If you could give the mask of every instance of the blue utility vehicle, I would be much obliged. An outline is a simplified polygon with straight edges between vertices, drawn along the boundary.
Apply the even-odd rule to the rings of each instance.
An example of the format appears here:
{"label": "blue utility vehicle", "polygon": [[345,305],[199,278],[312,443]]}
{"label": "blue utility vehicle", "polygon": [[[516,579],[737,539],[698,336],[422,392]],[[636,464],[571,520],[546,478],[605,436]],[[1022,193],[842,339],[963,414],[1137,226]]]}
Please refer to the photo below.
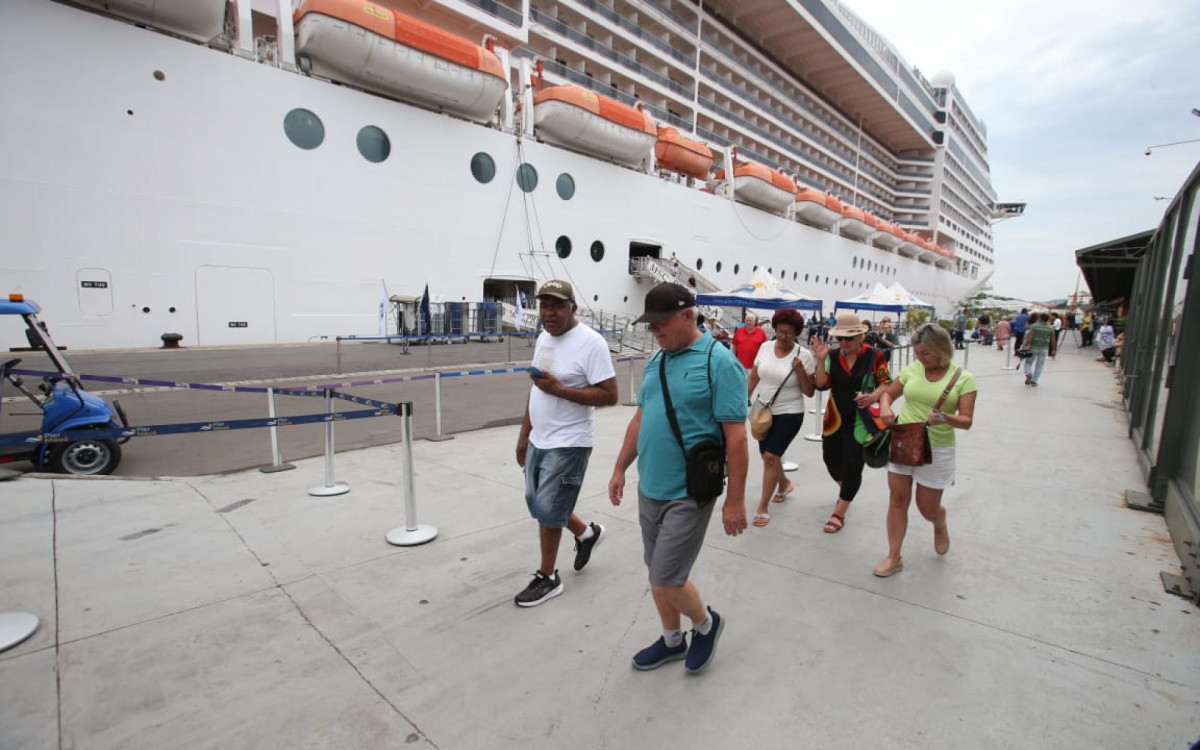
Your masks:
{"label": "blue utility vehicle", "polygon": [[0,316],[21,316],[26,326],[25,333],[31,348],[45,353],[57,373],[43,378],[37,389],[40,395],[26,386],[22,378],[13,372],[22,359],[10,359],[0,364],[0,383],[7,381],[42,411],[41,433],[76,432],[66,440],[38,441],[25,445],[0,447],[0,463],[28,460],[39,470],[80,475],[111,474],[121,460],[121,446],[129,438],[91,437],[77,431],[126,428],[127,419],[115,399],[112,408],[100,397],[87,393],[61,352],[54,343],[45,324],[38,320],[39,305],[16,294],[0,301]]}

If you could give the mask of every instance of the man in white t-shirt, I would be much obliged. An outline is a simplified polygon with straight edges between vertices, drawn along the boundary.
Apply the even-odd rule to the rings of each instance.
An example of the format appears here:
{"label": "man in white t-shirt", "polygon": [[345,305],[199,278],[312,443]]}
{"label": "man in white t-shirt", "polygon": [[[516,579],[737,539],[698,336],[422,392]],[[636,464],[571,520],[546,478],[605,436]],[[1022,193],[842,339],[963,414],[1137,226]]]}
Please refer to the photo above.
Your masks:
{"label": "man in white t-shirt", "polygon": [[563,280],[549,280],[537,292],[539,318],[542,325],[529,371],[533,382],[516,448],[517,463],[524,468],[526,479],[525,498],[532,517],[539,522],[541,563],[529,585],[513,599],[518,606],[534,607],[562,593],[563,584],[556,568],[557,554],[564,526],[574,535],[576,554],[573,568],[578,571],[588,564],[592,551],[605,536],[603,525],[582,522],[574,510],[594,441],[594,407],[617,404],[618,390],[609,347],[599,333],[577,322],[573,285]]}

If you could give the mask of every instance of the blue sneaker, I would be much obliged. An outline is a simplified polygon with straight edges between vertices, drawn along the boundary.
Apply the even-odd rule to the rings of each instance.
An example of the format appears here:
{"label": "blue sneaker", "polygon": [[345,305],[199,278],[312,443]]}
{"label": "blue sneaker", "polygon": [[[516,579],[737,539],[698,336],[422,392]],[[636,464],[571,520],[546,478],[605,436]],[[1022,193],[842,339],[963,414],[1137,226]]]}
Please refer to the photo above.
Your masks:
{"label": "blue sneaker", "polygon": [[635,669],[646,671],[655,669],[666,663],[683,659],[688,655],[686,635],[677,647],[668,647],[665,643],[665,639],[661,636],[654,643],[638,652],[632,659],[632,665]]}
{"label": "blue sneaker", "polygon": [[705,669],[712,661],[715,655],[716,647],[725,623],[724,618],[709,607],[708,611],[712,619],[712,623],[708,635],[701,634],[695,630],[692,631],[693,638],[691,647],[687,654],[685,666],[687,672],[693,674],[697,673]]}

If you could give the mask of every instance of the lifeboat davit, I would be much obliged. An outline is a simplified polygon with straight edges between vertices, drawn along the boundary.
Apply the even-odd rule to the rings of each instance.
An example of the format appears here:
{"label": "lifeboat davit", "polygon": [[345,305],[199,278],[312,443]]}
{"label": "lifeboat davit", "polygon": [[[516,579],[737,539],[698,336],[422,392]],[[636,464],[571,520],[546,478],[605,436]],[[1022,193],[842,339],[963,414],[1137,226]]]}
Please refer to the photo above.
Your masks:
{"label": "lifeboat davit", "polygon": [[876,229],[876,233],[870,238],[870,242],[879,247],[890,250],[894,250],[902,244],[904,240],[901,230],[894,223],[879,220]]}
{"label": "lifeboat davit", "polygon": [[804,187],[799,189],[795,197],[795,215],[803,221],[824,228],[828,228],[842,218],[842,205],[841,201],[826,193],[808,187]]}
{"label": "lifeboat davit", "polygon": [[226,0],[152,0],[80,0],[85,5],[101,8],[117,16],[194,39],[206,42],[220,35],[224,29]]}
{"label": "lifeboat davit", "polygon": [[491,120],[508,86],[503,66],[496,54],[468,40],[391,9],[364,0],[305,0],[294,14],[298,54],[311,61],[311,73],[449,112],[480,123]]}
{"label": "lifeboat davit", "polygon": [[655,157],[660,167],[698,179],[706,179],[713,164],[713,152],[704,144],[685,137],[672,127],[658,127],[657,132],[657,140],[654,147]]}
{"label": "lifeboat davit", "polygon": [[543,88],[534,96],[534,119],[537,135],[542,140],[597,155],[608,157],[622,163],[636,166],[648,157],[658,137],[657,126],[649,114],[578,86],[568,84]]}
{"label": "lifeboat davit", "polygon": [[[781,212],[794,202],[796,191],[795,180],[777,170],[772,170],[764,165],[753,162],[738,162],[734,168],[733,188],[735,200],[773,212]],[[719,181],[727,178],[723,169],[717,172],[716,177]]]}
{"label": "lifeboat davit", "polygon": [[838,226],[838,232],[844,236],[859,240],[864,240],[875,232],[874,222],[868,222],[868,214],[863,210],[853,206],[844,206],[842,212],[842,218]]}

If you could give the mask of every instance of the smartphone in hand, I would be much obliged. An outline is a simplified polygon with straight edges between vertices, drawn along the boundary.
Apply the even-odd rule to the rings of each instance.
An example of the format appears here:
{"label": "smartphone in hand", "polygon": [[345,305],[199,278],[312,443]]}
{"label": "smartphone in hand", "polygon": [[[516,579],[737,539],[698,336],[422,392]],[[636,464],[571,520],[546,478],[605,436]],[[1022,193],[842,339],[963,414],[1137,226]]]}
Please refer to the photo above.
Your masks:
{"label": "smartphone in hand", "polygon": [[544,377],[544,373],[538,368],[534,366],[530,366],[528,369],[530,376],[536,378],[540,378]]}

